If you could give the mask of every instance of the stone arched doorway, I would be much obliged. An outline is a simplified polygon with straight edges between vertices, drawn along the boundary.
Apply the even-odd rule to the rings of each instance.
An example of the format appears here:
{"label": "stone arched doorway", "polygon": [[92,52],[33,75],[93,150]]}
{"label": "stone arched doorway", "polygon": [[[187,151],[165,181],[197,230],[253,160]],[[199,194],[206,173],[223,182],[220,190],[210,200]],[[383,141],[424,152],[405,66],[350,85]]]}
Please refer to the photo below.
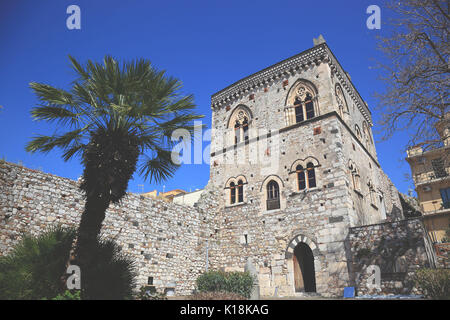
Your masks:
{"label": "stone arched doorway", "polygon": [[294,249],[293,259],[294,271],[294,282],[295,292],[316,292],[315,274],[314,265],[314,257],[312,251],[308,245],[304,243],[299,243]]}
{"label": "stone arched doorway", "polygon": [[305,292],[309,293],[316,292],[316,273],[320,272],[319,251],[315,243],[305,236],[303,235],[298,235],[288,245],[286,252],[286,258],[288,261],[289,278],[292,286],[293,293]]}

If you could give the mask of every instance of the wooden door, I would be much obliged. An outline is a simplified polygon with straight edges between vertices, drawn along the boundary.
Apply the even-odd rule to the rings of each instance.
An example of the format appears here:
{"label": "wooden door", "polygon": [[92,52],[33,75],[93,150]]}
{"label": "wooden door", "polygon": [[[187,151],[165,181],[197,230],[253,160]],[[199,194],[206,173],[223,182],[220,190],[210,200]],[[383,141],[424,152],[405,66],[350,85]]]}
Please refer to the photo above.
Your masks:
{"label": "wooden door", "polygon": [[300,267],[299,261],[297,259],[296,255],[293,255],[294,271],[294,276],[295,292],[303,292],[305,291],[303,278],[302,271]]}

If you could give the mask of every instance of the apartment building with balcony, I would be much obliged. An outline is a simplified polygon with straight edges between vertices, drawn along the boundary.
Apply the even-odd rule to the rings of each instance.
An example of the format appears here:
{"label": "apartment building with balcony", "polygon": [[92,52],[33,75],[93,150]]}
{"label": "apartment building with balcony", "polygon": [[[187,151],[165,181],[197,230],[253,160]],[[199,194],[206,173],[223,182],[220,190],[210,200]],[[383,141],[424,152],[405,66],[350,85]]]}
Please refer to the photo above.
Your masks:
{"label": "apartment building with balcony", "polygon": [[408,150],[406,160],[410,165],[419,203],[423,213],[425,225],[433,242],[441,242],[446,235],[446,231],[450,226],[450,136],[450,131],[449,127],[450,121],[450,111],[444,119],[437,124],[436,128],[443,142],[441,147],[428,150],[423,150],[421,145],[416,146]]}

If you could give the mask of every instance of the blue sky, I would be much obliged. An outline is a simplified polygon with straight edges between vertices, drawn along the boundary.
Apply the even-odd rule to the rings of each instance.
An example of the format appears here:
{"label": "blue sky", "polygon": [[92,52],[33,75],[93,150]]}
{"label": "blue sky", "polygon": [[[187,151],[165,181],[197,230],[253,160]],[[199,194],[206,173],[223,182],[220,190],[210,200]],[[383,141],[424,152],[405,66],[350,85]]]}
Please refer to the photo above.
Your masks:
{"label": "blue sky", "polygon": [[[88,59],[100,60],[107,54],[122,59],[147,58],[156,66],[183,81],[185,92],[194,94],[199,113],[206,115],[203,121],[209,128],[211,124],[210,98],[213,93],[246,76],[312,47],[312,38],[322,34],[344,68],[349,72],[356,87],[371,109],[374,120],[378,120],[373,93],[382,89],[382,84],[378,79],[377,70],[372,68],[381,55],[376,49],[375,37],[389,31],[383,22],[389,14],[380,1],[369,0],[325,1],[316,2],[306,1],[163,1],[157,0],[99,1],[64,0],[50,1],[2,0],[0,4],[0,105],[4,107],[0,113],[0,156],[11,162],[21,162],[27,167],[74,179],[83,174],[79,159],[63,162],[60,151],[53,151],[48,154],[28,154],[23,147],[34,134],[51,134],[55,128],[43,122],[32,121],[29,111],[38,101],[29,87],[30,81],[41,82],[68,89],[73,77],[67,57],[69,53],[82,62]],[[406,192],[413,184],[404,178],[410,171],[402,147],[407,141],[406,133],[399,133],[390,141],[376,144],[379,161],[385,171],[400,191]],[[209,177],[209,164],[197,165],[186,165],[179,169],[172,179],[158,185],[145,182],[137,175],[129,184],[129,192],[139,192],[144,183],[144,191],[182,188],[189,191],[205,186]],[[366,8],[373,4],[381,6],[382,30],[368,30]],[[66,27],[67,7],[73,3],[81,8],[81,30],[70,30]]]}

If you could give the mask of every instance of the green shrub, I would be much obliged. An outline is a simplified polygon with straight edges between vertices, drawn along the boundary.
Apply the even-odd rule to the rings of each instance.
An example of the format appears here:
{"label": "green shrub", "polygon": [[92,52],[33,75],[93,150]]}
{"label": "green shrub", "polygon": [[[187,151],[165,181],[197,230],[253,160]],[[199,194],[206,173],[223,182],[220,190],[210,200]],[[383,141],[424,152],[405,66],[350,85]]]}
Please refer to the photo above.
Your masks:
{"label": "green shrub", "polygon": [[167,296],[165,293],[161,293],[157,292],[152,293],[148,290],[147,286],[141,286],[139,293],[136,297],[137,300],[167,300]]}
{"label": "green shrub", "polygon": [[450,269],[421,269],[415,272],[414,278],[415,283],[419,290],[421,290],[425,297],[433,299],[446,300],[450,300]]}
{"label": "green shrub", "polygon": [[200,292],[225,291],[226,287],[226,276],[225,272],[219,271],[209,271],[204,273],[197,278],[197,287]]}
{"label": "green shrub", "polygon": [[[55,297],[68,299],[66,281],[62,276],[66,274],[66,265],[76,233],[75,229],[57,227],[49,230],[36,237],[24,236],[22,240],[9,255],[0,258],[0,300],[36,300]],[[130,259],[122,255],[118,246],[111,240],[104,241],[100,240],[94,248],[94,258],[85,266],[81,267],[81,299],[131,299],[135,282],[134,264]]]}
{"label": "green shrub", "polygon": [[6,256],[0,258],[0,300],[8,299],[15,300],[31,299],[35,300],[45,297],[54,297],[65,290],[64,283],[60,277],[65,273],[66,265],[71,247],[76,234],[74,229],[66,229],[57,227],[49,230],[36,237],[28,236],[24,236],[20,243]]}
{"label": "green shrub", "polygon": [[[73,292],[69,290],[66,290],[63,294],[59,294],[55,297],[50,300],[81,300],[80,291],[78,290],[73,290]],[[42,300],[48,300],[47,298],[43,298]]]}
{"label": "green shrub", "polygon": [[246,300],[246,298],[236,293],[228,292],[200,292],[189,296],[189,300]]}
{"label": "green shrub", "polygon": [[203,274],[197,278],[197,287],[200,292],[228,292],[235,293],[246,298],[250,297],[251,292],[254,282],[253,278],[249,272],[231,272],[227,273],[220,271],[210,271]]}
{"label": "green shrub", "polygon": [[226,281],[226,291],[236,293],[245,297],[250,298],[251,293],[254,282],[254,280],[249,272],[232,272],[227,274]]}

